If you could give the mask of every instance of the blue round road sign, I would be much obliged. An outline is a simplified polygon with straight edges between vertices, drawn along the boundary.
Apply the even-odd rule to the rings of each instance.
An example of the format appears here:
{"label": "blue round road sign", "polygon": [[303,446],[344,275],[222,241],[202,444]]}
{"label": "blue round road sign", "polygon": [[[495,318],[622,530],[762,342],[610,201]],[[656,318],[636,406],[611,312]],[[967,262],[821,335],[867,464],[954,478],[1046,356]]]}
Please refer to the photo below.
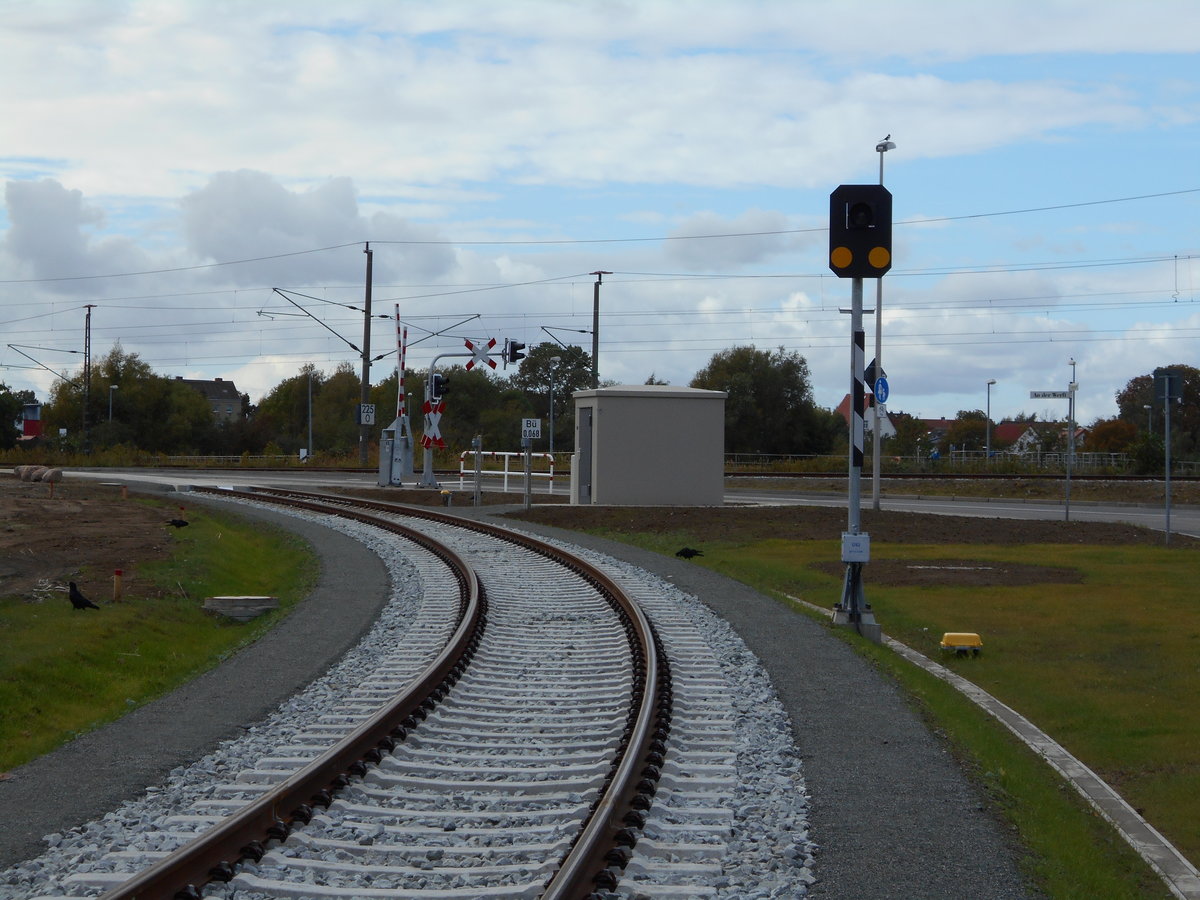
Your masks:
{"label": "blue round road sign", "polygon": [[873,388],[873,392],[876,399],[879,403],[886,403],[889,395],[889,386],[886,378],[881,376],[875,382]]}

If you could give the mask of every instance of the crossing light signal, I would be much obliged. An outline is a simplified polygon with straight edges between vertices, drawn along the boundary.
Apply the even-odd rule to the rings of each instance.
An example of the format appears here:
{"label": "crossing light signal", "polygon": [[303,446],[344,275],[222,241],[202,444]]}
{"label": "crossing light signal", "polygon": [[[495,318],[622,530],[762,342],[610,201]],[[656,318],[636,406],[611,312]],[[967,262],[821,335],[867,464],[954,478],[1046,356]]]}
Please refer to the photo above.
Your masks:
{"label": "crossing light signal", "polygon": [[526,357],[525,353],[521,351],[526,347],[525,343],[520,342],[510,339],[506,339],[505,346],[504,357],[506,366],[510,363],[515,364],[520,360]]}
{"label": "crossing light signal", "polygon": [[434,399],[439,399],[445,396],[448,390],[449,379],[445,375],[438,373],[433,373],[431,380],[431,385],[430,396]]}
{"label": "crossing light signal", "polygon": [[838,277],[880,277],[891,268],[892,258],[891,250],[892,196],[883,185],[841,185],[830,195],[829,266]]}

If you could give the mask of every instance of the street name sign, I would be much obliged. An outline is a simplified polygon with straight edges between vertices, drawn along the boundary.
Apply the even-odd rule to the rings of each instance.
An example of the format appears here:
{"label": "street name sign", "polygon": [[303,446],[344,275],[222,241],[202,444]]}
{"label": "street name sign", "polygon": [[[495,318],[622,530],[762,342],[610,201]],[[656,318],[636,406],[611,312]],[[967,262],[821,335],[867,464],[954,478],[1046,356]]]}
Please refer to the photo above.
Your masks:
{"label": "street name sign", "polygon": [[1044,399],[1048,398],[1057,399],[1070,399],[1071,394],[1070,391],[1030,391],[1030,399]]}

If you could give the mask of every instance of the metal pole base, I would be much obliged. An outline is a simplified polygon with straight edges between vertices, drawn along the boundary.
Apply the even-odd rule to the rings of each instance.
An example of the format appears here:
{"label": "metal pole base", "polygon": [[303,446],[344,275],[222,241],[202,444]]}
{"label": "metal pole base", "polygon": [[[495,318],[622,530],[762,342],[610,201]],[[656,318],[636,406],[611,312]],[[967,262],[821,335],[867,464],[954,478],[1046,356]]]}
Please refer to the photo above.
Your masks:
{"label": "metal pole base", "polygon": [[832,619],[834,625],[851,628],[859,634],[877,644],[882,644],[882,632],[869,605],[865,600],[862,581],[862,563],[847,563],[841,602],[834,609]]}
{"label": "metal pole base", "polygon": [[440,486],[435,477],[433,471],[433,454],[431,449],[426,448],[424,452],[424,462],[421,480],[417,483],[417,487],[439,488]]}

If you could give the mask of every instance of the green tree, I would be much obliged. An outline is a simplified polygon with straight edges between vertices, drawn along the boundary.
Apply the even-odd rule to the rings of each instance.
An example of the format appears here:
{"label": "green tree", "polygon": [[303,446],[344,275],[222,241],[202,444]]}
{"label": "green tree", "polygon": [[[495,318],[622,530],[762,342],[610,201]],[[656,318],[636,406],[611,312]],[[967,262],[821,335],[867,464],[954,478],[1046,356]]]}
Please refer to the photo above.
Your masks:
{"label": "green tree", "polygon": [[[254,418],[257,434],[264,448],[269,443],[274,443],[285,453],[296,453],[302,447],[308,447],[309,400],[310,389],[314,398],[319,392],[325,380],[324,376],[312,363],[303,365],[297,375],[283,380],[264,396],[257,409]],[[320,448],[316,438],[316,429],[314,420],[314,452]]]}
{"label": "green tree", "polygon": [[987,416],[983,410],[961,410],[951,424],[939,445],[940,452],[946,453],[950,447],[960,450],[983,450],[986,446]]}
{"label": "green tree", "polygon": [[[77,449],[125,444],[150,452],[179,454],[204,452],[212,443],[215,429],[210,406],[199,392],[177,380],[158,375],[135,353],[125,353],[118,342],[92,369],[88,392],[84,391],[84,374],[82,370],[72,378],[55,383],[43,415],[47,434],[62,428],[70,434],[69,443]],[[83,435],[83,408],[86,399],[88,407],[86,442]],[[108,414],[110,398],[113,412],[111,422]]]}
{"label": "green tree", "polygon": [[1137,425],[1119,418],[1098,419],[1090,426],[1083,449],[1089,452],[1112,453],[1128,452],[1137,439],[1138,433]]}
{"label": "green tree", "polygon": [[836,413],[817,407],[813,401],[808,364],[802,355],[779,348],[774,353],[743,345],[718,352],[692,380],[690,387],[728,392],[725,407],[725,447],[727,452],[751,452],[781,454],[825,454],[836,444],[837,436],[844,428],[844,421]]}
{"label": "green tree", "polygon": [[883,445],[892,456],[925,458],[931,449],[927,427],[922,420],[907,413],[888,413],[896,431],[895,435]]}
{"label": "green tree", "polygon": [[[338,365],[333,374],[323,381],[313,400],[314,449],[340,456],[350,454],[358,449],[360,437],[360,427],[358,423],[358,411],[361,401],[361,379],[350,362],[343,362]],[[378,423],[373,432],[387,423]]]}
{"label": "green tree", "polygon": [[[1180,401],[1171,407],[1171,441],[1172,457],[1178,459],[1195,459],[1200,457],[1200,369],[1184,364],[1177,364],[1165,367],[1180,373],[1181,393]],[[1151,373],[1134,377],[1116,396],[1120,418],[1141,430],[1152,428],[1162,438],[1165,421],[1165,413],[1163,401],[1155,399],[1154,377]]]}
{"label": "green tree", "polygon": [[[573,449],[574,439],[574,406],[571,396],[575,391],[591,388],[591,355],[578,346],[565,347],[551,342],[543,342],[530,349],[517,371],[509,380],[511,386],[525,395],[529,411],[527,415],[545,420],[547,430],[550,407],[550,384],[553,379],[555,446],[556,452]],[[548,442],[548,431],[544,428],[544,441]],[[519,426],[516,433],[519,440]]]}
{"label": "green tree", "polygon": [[452,377],[453,393],[443,421],[443,435],[447,442],[460,450],[470,449],[472,438],[477,434],[481,436],[483,450],[514,451],[520,449],[521,419],[539,415],[532,404],[533,397],[513,385],[511,379],[497,378],[486,370],[474,369],[470,371],[457,367]]}

